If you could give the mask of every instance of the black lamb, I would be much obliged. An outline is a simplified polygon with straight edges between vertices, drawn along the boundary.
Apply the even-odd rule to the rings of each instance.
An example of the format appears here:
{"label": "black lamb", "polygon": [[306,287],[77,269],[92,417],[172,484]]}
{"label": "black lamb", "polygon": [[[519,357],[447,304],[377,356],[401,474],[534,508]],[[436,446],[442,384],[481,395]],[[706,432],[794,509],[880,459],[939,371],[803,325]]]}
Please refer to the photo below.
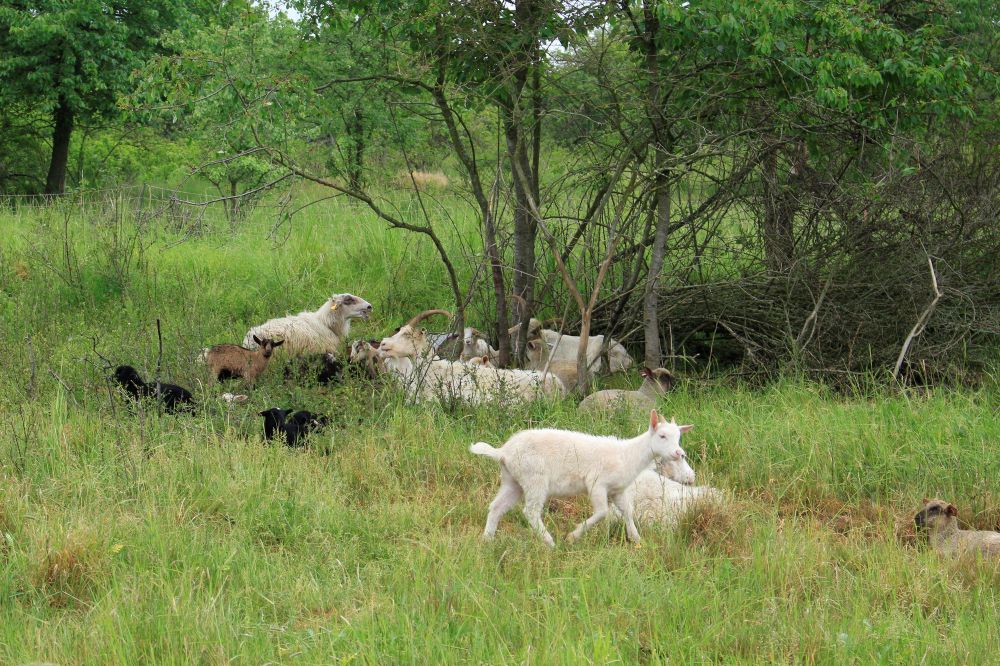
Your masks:
{"label": "black lamb", "polygon": [[148,397],[158,398],[168,413],[173,413],[192,410],[195,404],[191,392],[177,385],[162,382],[154,384],[146,383],[133,366],[123,365],[116,368],[114,378],[131,397],[137,400]]}
{"label": "black lamb", "polygon": [[343,372],[343,363],[330,353],[306,354],[288,361],[284,370],[284,376],[286,380],[297,378],[313,380],[323,385],[337,384],[341,383]]}
{"label": "black lamb", "polygon": [[272,408],[259,413],[264,417],[264,431],[265,439],[272,439],[280,432],[284,433],[287,446],[300,446],[300,440],[306,437],[311,432],[327,426],[330,422],[328,417],[303,410],[290,415],[291,410],[286,410],[278,408]]}

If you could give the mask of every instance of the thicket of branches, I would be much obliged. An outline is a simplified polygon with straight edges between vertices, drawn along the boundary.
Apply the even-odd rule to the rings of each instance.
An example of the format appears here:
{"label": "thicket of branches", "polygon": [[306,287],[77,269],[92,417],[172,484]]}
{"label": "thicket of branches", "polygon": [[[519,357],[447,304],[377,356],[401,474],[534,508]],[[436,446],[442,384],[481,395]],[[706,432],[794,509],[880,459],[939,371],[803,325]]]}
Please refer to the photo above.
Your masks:
{"label": "thicket of branches", "polygon": [[[555,0],[299,0],[294,23],[251,4],[183,40],[142,70],[128,107],[154,124],[168,113],[226,149],[208,166],[229,179],[252,161],[256,195],[270,184],[305,178],[366,205],[388,226],[428,237],[446,267],[458,322],[490,323],[503,363],[517,363],[525,347],[526,326],[511,337],[507,328],[532,316],[561,318],[566,332],[607,333],[624,342],[648,365],[730,366],[762,375],[791,369],[839,377],[873,370],[916,382],[973,378],[1000,346],[998,126],[996,2],[896,0],[867,3],[762,0],[559,2]],[[453,184],[439,202],[414,175],[408,177],[409,205],[380,185],[389,176],[431,168],[448,170]],[[474,211],[481,232],[464,238],[451,219],[455,205]],[[242,194],[229,180],[230,199]]]}

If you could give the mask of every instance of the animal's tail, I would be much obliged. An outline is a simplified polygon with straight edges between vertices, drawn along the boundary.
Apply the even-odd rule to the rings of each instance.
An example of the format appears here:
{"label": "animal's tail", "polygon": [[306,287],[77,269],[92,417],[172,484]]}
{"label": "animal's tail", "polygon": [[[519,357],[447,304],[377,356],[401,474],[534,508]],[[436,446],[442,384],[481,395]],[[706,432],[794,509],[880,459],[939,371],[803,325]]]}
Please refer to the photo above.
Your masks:
{"label": "animal's tail", "polygon": [[495,448],[486,442],[478,442],[471,445],[469,449],[471,453],[489,457],[499,462],[502,462],[502,454],[500,450]]}

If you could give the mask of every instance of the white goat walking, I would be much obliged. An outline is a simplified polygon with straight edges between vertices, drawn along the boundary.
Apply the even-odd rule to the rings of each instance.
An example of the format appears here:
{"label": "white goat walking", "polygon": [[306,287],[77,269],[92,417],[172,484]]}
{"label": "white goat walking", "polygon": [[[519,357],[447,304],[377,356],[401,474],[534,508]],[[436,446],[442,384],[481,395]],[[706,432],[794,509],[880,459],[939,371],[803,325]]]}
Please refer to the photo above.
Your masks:
{"label": "white goat walking", "polygon": [[284,340],[285,355],[295,355],[306,353],[330,353],[339,356],[350,329],[351,320],[357,318],[368,319],[373,309],[371,303],[351,294],[335,294],[316,311],[304,311],[298,314],[272,319],[250,329],[244,338],[243,346],[248,349],[255,349],[257,345],[254,341],[255,337],[261,339]]}
{"label": "white goat walking", "polygon": [[483,538],[493,538],[500,518],[524,497],[524,515],[532,527],[551,548],[555,542],[542,521],[542,512],[549,497],[589,494],[594,513],[569,534],[569,540],[576,540],[587,530],[607,516],[609,498],[624,516],[627,537],[634,542],[641,540],[633,519],[633,511],[625,496],[625,491],[654,459],[679,460],[685,456],[680,441],[681,434],[694,427],[665,421],[652,409],[649,428],[645,433],[628,440],[553,429],[527,430],[516,433],[499,449],[479,441],[469,448],[472,453],[492,458],[501,465],[501,486],[490,507]]}

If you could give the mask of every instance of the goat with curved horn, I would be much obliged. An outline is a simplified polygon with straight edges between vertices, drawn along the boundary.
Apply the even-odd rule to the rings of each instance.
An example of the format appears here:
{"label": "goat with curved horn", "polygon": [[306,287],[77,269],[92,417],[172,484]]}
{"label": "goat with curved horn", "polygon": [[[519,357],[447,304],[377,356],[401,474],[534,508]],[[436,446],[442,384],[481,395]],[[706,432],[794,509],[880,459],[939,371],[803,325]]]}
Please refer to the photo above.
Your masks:
{"label": "goat with curved horn", "polygon": [[426,310],[416,315],[408,321],[405,325],[414,326],[430,316],[437,315],[441,315],[452,319],[453,315],[449,312],[442,309],[433,309],[431,310]]}

